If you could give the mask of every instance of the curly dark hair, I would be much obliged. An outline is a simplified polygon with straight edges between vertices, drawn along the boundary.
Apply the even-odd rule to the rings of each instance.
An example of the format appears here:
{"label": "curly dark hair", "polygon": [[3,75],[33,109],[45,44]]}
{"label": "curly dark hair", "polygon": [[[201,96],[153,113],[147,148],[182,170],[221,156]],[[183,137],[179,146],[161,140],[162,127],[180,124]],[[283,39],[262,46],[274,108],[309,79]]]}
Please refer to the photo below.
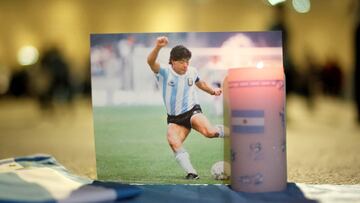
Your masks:
{"label": "curly dark hair", "polygon": [[191,51],[186,48],[186,47],[182,45],[178,45],[174,47],[173,47],[170,53],[170,55],[169,64],[173,64],[171,62],[172,60],[176,61],[180,60],[185,59],[189,60],[191,57]]}

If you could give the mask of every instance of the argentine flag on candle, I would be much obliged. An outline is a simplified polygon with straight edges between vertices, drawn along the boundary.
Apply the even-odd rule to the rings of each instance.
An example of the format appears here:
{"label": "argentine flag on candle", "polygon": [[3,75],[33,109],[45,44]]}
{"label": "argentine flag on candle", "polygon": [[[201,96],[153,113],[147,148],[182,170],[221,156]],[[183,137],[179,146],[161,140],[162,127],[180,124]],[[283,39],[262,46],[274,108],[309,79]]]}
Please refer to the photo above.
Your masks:
{"label": "argentine flag on candle", "polygon": [[264,133],[264,123],[265,125],[264,116],[264,110],[232,110],[231,113],[231,122],[232,130],[234,133],[255,134]]}

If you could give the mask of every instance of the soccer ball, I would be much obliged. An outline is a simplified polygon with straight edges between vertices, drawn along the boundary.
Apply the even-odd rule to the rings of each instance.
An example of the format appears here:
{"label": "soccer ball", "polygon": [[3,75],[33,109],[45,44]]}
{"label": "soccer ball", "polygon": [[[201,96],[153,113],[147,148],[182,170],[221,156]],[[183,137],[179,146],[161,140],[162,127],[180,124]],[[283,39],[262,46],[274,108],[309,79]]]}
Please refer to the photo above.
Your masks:
{"label": "soccer ball", "polygon": [[228,180],[230,177],[230,164],[227,162],[221,161],[217,161],[211,168],[211,173],[212,177],[216,180]]}

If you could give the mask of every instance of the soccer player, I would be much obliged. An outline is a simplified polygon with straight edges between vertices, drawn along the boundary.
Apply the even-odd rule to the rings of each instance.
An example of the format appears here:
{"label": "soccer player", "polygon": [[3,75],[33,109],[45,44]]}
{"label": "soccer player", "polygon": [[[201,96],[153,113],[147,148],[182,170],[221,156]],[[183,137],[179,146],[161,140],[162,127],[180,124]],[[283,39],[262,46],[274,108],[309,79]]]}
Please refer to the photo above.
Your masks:
{"label": "soccer player", "polygon": [[156,38],[156,45],[148,56],[147,61],[151,69],[156,75],[157,80],[162,88],[162,94],[164,103],[168,114],[167,121],[168,125],[167,132],[167,139],[170,146],[174,153],[176,161],[177,161],[187,174],[185,178],[194,180],[199,179],[199,177],[196,171],[192,166],[188,152],[183,148],[183,143],[192,129],[194,129],[203,135],[208,138],[224,137],[223,127],[222,125],[212,126],[208,120],[203,114],[196,95],[195,86],[211,95],[218,96],[222,94],[222,90],[219,88],[213,88],[204,81],[200,79],[195,68],[189,66],[189,61],[191,57],[191,52],[185,47],[181,45],[175,46],[170,53],[169,66],[161,66],[157,61],[158,54],[162,47],[166,46],[168,43],[168,38],[163,36]]}

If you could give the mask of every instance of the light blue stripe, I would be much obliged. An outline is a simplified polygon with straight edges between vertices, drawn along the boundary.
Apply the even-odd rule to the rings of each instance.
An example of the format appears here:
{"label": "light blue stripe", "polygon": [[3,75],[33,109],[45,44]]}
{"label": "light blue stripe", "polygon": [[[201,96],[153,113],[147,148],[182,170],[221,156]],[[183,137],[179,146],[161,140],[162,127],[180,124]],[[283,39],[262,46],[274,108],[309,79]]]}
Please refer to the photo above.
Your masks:
{"label": "light blue stripe", "polygon": [[232,110],[231,113],[232,117],[264,117],[264,110]]}
{"label": "light blue stripe", "polygon": [[[15,203],[32,202],[53,203],[57,202],[53,196],[47,189],[47,188],[42,186],[35,182],[29,182],[23,179],[16,174],[12,172],[5,173],[0,173],[0,203]],[[46,173],[45,175],[44,177],[46,177]]]}
{"label": "light blue stripe", "polygon": [[175,115],[176,111],[175,112],[176,104],[176,97],[178,86],[178,77],[174,77],[174,86],[172,87],[168,87],[172,89],[171,93],[170,102],[171,115]]}
{"label": "light blue stripe", "polygon": [[187,84],[187,80],[184,85],[185,85],[184,90],[183,96],[182,109],[181,108],[182,112],[180,113],[183,113],[189,110],[188,108],[187,110],[188,105],[189,95],[189,85]]}
{"label": "light blue stripe", "polygon": [[166,69],[160,69],[160,75],[162,75],[163,79],[162,90],[162,94],[164,103],[166,106],[166,95],[167,83],[168,73],[170,72],[166,71],[164,70]]}
{"label": "light blue stripe", "polygon": [[167,74],[167,72],[165,68],[160,67],[159,72],[159,74],[163,76],[164,78]]}
{"label": "light blue stripe", "polygon": [[232,131],[235,133],[247,133],[251,134],[264,133],[264,126],[245,126],[233,125],[232,127]]}

